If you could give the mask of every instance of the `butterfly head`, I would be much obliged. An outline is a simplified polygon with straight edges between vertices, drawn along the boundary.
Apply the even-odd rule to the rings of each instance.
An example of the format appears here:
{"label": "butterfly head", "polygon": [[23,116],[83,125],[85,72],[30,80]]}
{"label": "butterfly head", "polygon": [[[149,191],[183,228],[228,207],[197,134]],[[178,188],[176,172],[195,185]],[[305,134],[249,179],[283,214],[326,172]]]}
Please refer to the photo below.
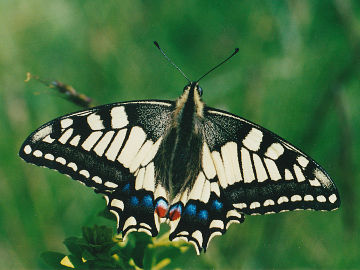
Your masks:
{"label": "butterfly head", "polygon": [[198,83],[199,82],[191,82],[185,86],[183,90],[183,92],[192,90],[192,88],[194,92],[195,92],[201,97],[203,93],[203,89],[201,87]]}

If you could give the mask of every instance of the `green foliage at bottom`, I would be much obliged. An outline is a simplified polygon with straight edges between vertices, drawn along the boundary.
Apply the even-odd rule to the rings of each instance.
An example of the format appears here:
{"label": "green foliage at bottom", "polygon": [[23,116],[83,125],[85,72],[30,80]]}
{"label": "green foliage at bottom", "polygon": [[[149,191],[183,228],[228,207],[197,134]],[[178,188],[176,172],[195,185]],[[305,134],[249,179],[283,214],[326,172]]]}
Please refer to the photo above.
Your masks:
{"label": "green foliage at bottom", "polygon": [[158,238],[153,238],[143,233],[132,233],[124,240],[118,238],[118,236],[113,234],[113,230],[106,226],[99,226],[95,225],[92,227],[83,227],[82,232],[82,237],[70,237],[65,239],[64,243],[70,254],[64,254],[50,251],[42,253],[42,258],[48,265],[54,269],[68,269],[70,268],[81,269],[161,269],[171,267],[172,259],[181,255],[188,249],[188,245],[183,242],[179,242],[171,243],[168,239],[168,234],[165,234]]}

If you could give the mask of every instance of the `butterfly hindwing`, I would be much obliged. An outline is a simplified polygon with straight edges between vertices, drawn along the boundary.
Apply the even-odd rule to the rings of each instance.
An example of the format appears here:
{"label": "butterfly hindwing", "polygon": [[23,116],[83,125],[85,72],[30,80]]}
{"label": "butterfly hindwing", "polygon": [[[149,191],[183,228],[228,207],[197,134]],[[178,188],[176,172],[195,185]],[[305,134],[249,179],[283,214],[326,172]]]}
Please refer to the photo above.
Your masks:
{"label": "butterfly hindwing", "polygon": [[187,199],[183,204],[181,217],[179,220],[170,222],[170,240],[175,240],[182,239],[193,244],[198,255],[203,250],[207,249],[209,243],[213,237],[224,234],[232,222],[233,223],[240,223],[244,221],[244,215],[234,210],[234,208],[225,198],[223,191],[220,190],[217,177],[215,177],[210,181],[206,178],[205,174],[201,171]]}
{"label": "butterfly hindwing", "polygon": [[158,225],[154,219],[154,192],[156,185],[153,160],[165,131],[169,123],[174,104],[169,101],[157,101],[140,101],[111,104],[83,111],[58,118],[42,126],[28,137],[22,146],[19,154],[26,161],[41,166],[49,167],[78,180],[88,186],[94,188],[95,192],[104,194],[109,208],[118,218],[118,230],[123,232],[124,237],[129,232],[135,230],[142,230],[154,236],[158,233]]}

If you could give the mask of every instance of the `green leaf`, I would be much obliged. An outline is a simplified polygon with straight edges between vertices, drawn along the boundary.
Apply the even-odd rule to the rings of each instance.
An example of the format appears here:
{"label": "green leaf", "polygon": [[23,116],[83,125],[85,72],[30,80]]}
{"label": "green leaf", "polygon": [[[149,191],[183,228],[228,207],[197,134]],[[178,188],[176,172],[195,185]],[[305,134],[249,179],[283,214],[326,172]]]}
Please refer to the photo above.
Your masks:
{"label": "green leaf", "polygon": [[155,260],[154,253],[155,253],[153,248],[147,248],[145,251],[143,262],[143,266],[144,270],[152,269],[153,265],[155,264]]}
{"label": "green leaf", "polygon": [[48,265],[53,269],[61,269],[61,270],[65,269],[69,269],[69,267],[67,267],[61,264],[60,263],[66,255],[58,252],[54,252],[48,251],[47,252],[43,252],[41,255],[41,257],[47,265]]}
{"label": "green leaf", "polygon": [[69,237],[64,240],[64,243],[68,250],[74,255],[80,258],[81,258],[87,244],[87,243],[82,240],[82,239],[75,237]]}
{"label": "green leaf", "polygon": [[68,257],[70,261],[76,269],[87,269],[87,266],[85,265],[83,260],[82,257],[78,257],[73,255],[69,255]]}

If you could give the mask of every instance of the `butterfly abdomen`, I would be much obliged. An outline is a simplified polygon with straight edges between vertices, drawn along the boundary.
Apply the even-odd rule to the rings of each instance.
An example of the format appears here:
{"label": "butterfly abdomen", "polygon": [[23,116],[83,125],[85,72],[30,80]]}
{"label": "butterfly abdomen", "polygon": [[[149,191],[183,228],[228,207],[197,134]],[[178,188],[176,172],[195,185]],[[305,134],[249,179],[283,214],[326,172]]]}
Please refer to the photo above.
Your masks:
{"label": "butterfly abdomen", "polygon": [[184,93],[178,100],[173,115],[172,124],[168,131],[162,144],[157,159],[163,169],[159,178],[163,185],[168,189],[171,200],[188,188],[191,188],[200,170],[203,135],[199,128],[196,127],[199,121],[198,109],[195,101],[195,97],[197,94],[194,84],[185,89]]}

